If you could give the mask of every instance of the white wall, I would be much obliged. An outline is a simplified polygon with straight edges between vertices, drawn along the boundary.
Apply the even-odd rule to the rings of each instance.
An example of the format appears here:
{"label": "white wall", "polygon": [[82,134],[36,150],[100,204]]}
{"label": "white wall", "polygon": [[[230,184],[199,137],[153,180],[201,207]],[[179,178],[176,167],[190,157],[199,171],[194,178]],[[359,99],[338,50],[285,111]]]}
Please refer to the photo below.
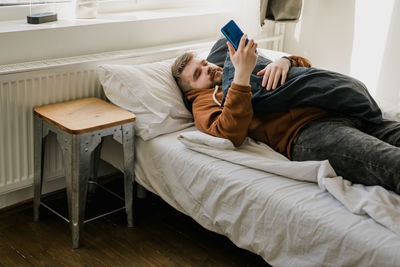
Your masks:
{"label": "white wall", "polygon": [[301,18],[297,23],[288,23],[284,50],[290,53],[306,57],[310,59],[315,67],[328,69],[350,75],[364,82],[374,97],[380,102],[390,102],[389,104],[400,104],[400,76],[397,72],[396,66],[400,59],[400,38],[399,34],[400,28],[400,2],[395,0],[383,0],[378,2],[371,0],[337,0],[333,1],[305,0]]}
{"label": "white wall", "polygon": [[355,0],[349,0],[322,1],[316,0],[304,0],[301,18],[297,23],[287,23],[284,50],[290,53],[306,57],[317,67],[333,69],[342,73],[349,73],[351,56],[354,22],[354,10]]}
{"label": "white wall", "polygon": [[377,85],[377,90],[376,95],[379,100],[384,103],[393,104],[397,105],[397,111],[400,112],[400,66],[399,68],[400,60],[400,1],[395,0],[394,3],[393,12],[391,17],[392,19],[389,26],[388,31],[386,44],[381,63],[381,68],[378,74]]}
{"label": "white wall", "polygon": [[[86,20],[71,21],[63,20],[58,21],[56,26],[43,28],[39,26],[37,30],[31,28],[13,32],[0,32],[0,65],[48,59],[53,58],[67,57],[112,51],[132,49],[194,40],[212,38],[218,36],[219,30],[214,25],[222,25],[230,16],[230,12],[213,13],[189,12],[172,16],[177,11],[165,12],[160,12],[160,18],[142,19],[134,19],[135,14],[131,15],[133,19],[122,20],[114,19],[103,19],[104,23],[100,24]],[[1,31],[1,25],[7,23],[3,21],[0,25]],[[21,21],[21,27],[26,27]]]}

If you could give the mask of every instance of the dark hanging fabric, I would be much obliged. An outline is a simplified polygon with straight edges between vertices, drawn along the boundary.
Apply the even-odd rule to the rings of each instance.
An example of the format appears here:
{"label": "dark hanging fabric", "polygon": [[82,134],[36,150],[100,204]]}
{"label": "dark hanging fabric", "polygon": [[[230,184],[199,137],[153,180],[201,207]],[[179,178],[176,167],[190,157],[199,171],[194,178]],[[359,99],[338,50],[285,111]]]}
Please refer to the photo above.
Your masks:
{"label": "dark hanging fabric", "polygon": [[260,21],[261,27],[264,23],[265,19],[276,21],[294,21],[299,19],[301,11],[302,5],[302,0],[260,0]]}

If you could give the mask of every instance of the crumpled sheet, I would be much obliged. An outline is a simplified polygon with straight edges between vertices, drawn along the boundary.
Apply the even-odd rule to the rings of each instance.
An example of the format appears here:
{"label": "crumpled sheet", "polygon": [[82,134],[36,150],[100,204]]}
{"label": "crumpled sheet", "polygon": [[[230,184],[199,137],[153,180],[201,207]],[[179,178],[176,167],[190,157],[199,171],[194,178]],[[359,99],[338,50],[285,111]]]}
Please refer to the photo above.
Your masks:
{"label": "crumpled sheet", "polygon": [[353,184],[337,175],[327,160],[323,161],[306,161],[302,162],[290,161],[282,155],[276,152],[266,145],[248,138],[245,141],[240,147],[235,148],[229,140],[212,136],[198,131],[181,132],[177,137],[180,142],[190,149],[220,159],[241,165],[275,174],[292,179],[317,183],[321,189],[327,191],[345,206],[351,212],[358,215],[367,215],[376,221],[400,236],[400,196],[379,186],[366,186],[359,184]]}

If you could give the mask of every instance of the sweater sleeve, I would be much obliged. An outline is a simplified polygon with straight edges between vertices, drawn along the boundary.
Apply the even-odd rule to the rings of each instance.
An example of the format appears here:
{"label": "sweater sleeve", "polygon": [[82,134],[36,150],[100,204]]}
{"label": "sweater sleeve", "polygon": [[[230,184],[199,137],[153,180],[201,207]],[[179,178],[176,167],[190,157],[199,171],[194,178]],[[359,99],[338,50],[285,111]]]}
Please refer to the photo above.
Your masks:
{"label": "sweater sleeve", "polygon": [[247,135],[248,128],[253,116],[253,111],[251,101],[252,95],[250,86],[243,86],[232,83],[230,88],[226,97],[225,103],[223,108],[219,107],[208,94],[197,97],[193,103],[193,107],[194,121],[196,126],[199,130],[214,136],[229,139],[236,147],[242,144]]}
{"label": "sweater sleeve", "polygon": [[297,56],[289,56],[289,57],[292,61],[292,65],[295,67],[312,67],[312,65],[311,61],[303,57]]}

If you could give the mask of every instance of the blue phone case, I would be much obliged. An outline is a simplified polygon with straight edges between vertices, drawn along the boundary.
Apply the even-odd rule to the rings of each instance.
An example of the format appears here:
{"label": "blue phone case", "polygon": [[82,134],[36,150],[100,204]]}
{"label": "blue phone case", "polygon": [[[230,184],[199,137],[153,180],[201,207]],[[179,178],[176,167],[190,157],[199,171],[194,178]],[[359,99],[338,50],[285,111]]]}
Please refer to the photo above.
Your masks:
{"label": "blue phone case", "polygon": [[[244,34],[233,20],[230,20],[228,23],[221,28],[221,31],[228,40],[234,46],[235,50],[237,50],[240,40],[240,39],[243,35]],[[245,44],[247,44],[248,40],[247,38]]]}

